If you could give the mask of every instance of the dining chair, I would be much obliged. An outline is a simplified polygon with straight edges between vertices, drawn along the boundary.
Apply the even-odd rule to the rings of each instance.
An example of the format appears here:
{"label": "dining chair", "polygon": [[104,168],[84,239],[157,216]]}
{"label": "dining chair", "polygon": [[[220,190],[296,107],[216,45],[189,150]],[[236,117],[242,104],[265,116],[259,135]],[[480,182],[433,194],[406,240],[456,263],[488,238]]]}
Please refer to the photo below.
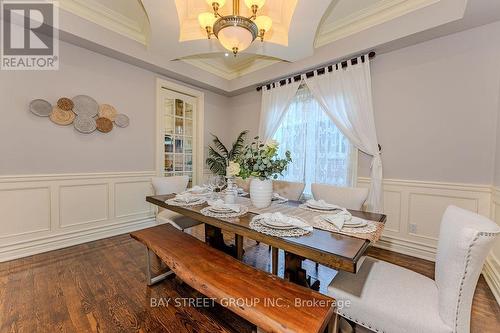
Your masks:
{"label": "dining chair", "polygon": [[[156,195],[163,195],[175,193],[181,193],[186,191],[189,180],[189,176],[173,176],[169,177],[152,177],[152,184]],[[158,224],[168,223],[180,230],[183,231],[189,228],[202,224],[202,222],[192,219],[177,213],[164,208],[158,207],[158,211],[156,216],[156,220]]]}
{"label": "dining chair", "polygon": [[319,200],[324,200],[328,202],[348,209],[357,210],[361,210],[368,196],[368,189],[364,188],[346,187],[341,187],[330,185],[314,183],[311,187],[314,199]]}
{"label": "dining chair", "polygon": [[451,205],[446,211],[441,222],[435,268],[435,280],[412,271],[368,256],[357,274],[338,272],[328,288],[328,294],[337,300],[337,313],[341,316],[373,331],[390,333],[394,332],[465,333],[470,331],[471,306],[475,288],[485,260],[494,243],[495,238],[500,232],[499,226],[491,220],[466,210]]}
{"label": "dining chair", "polygon": [[305,187],[304,183],[297,182],[293,182],[277,180],[273,180],[273,192],[277,193],[281,196],[287,199],[296,201],[301,199]]}

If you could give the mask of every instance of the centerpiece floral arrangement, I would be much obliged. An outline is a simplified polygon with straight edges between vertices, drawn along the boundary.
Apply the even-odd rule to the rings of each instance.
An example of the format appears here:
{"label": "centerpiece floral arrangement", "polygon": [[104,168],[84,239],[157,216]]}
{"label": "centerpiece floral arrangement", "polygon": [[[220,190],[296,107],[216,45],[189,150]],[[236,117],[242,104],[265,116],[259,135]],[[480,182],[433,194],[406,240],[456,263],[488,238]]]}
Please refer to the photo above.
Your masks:
{"label": "centerpiece floral arrangement", "polygon": [[251,178],[250,185],[250,194],[253,205],[259,208],[268,207],[271,203],[273,190],[272,185],[272,179],[277,179],[279,175],[283,175],[283,171],[287,169],[288,164],[292,162],[291,153],[286,151],[283,158],[278,156],[279,143],[274,140],[270,140],[265,143],[260,140],[259,137],[255,137],[253,142],[245,147],[235,161],[229,161],[226,171],[226,177],[240,177],[244,179]]}

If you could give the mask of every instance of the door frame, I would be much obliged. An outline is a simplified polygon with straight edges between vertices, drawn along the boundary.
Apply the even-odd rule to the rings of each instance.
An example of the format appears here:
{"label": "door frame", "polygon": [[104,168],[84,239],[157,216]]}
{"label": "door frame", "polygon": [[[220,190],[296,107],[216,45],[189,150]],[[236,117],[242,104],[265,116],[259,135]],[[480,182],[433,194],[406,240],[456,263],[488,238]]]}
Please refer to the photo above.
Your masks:
{"label": "door frame", "polygon": [[156,93],[157,97],[156,114],[156,152],[155,171],[158,176],[164,176],[164,171],[162,168],[165,156],[164,147],[164,114],[162,96],[162,90],[165,89],[193,97],[196,99],[196,114],[194,118],[195,129],[194,130],[196,141],[193,147],[193,185],[196,185],[203,181],[204,159],[204,92],[160,78],[157,78],[157,88]]}

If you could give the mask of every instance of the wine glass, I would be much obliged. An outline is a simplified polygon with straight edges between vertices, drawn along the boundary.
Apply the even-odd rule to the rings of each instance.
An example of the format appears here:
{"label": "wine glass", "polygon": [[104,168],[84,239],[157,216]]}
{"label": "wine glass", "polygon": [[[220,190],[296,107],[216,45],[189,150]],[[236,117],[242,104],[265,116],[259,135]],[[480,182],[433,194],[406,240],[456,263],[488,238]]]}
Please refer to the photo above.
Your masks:
{"label": "wine glass", "polygon": [[221,176],[216,176],[215,181],[215,186],[219,193],[222,191],[226,184],[225,177]]}

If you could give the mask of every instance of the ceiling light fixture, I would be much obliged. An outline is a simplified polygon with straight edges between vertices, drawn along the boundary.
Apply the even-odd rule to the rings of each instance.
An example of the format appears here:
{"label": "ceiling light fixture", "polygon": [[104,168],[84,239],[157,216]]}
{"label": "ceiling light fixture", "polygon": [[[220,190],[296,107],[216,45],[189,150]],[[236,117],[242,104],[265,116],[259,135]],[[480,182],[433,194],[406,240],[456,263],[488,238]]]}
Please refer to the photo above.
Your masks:
{"label": "ceiling light fixture", "polygon": [[233,0],[233,15],[221,16],[218,10],[225,5],[226,0],[206,0],[208,4],[212,7],[213,13],[207,12],[201,13],[198,17],[199,24],[206,32],[209,39],[214,34],[224,48],[232,52],[235,56],[240,52],[248,48],[256,38],[260,38],[263,43],[264,35],[272,28],[272,21],[270,17],[266,16],[257,16],[258,10],[262,8],[266,0],[244,0],[246,5],[252,12],[252,16],[248,17],[241,16],[239,12],[239,0]]}

